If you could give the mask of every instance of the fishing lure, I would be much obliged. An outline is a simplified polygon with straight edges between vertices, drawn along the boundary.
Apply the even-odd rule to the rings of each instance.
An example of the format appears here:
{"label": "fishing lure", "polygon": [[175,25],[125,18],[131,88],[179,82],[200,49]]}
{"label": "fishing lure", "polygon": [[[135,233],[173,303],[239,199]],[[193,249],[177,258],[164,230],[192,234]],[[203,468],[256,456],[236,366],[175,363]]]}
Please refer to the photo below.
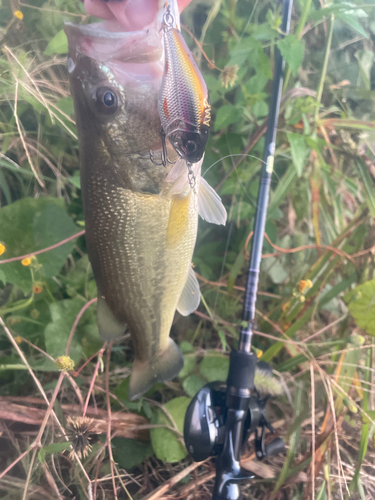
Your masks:
{"label": "fishing lure", "polygon": [[162,24],[165,53],[165,61],[164,72],[158,100],[158,109],[161,121],[162,129],[161,133],[163,146],[162,157],[162,163],[171,162],[167,159],[165,140],[167,138],[179,156],[189,164],[197,163],[202,158],[207,142],[211,117],[211,107],[207,87],[200,71],[197,66],[191,53],[178,28],[169,6],[166,3],[166,11],[163,18]]}

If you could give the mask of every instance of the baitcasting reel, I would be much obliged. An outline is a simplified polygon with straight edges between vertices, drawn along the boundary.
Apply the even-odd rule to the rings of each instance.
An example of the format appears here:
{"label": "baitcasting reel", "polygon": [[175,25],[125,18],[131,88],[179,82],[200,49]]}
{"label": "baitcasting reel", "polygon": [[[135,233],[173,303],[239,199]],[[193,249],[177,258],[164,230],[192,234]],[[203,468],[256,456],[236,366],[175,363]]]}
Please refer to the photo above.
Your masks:
{"label": "baitcasting reel", "polygon": [[[213,382],[206,385],[198,392],[191,402],[187,410],[184,427],[184,438],[187,449],[195,461],[202,461],[211,456],[218,456],[216,465],[217,473],[215,489],[213,498],[219,500],[237,500],[241,498],[238,482],[255,477],[240,468],[239,458],[243,447],[251,433],[255,432],[255,449],[258,460],[284,452],[285,448],[283,440],[279,437],[267,444],[265,443],[266,429],[275,432],[265,416],[265,406],[270,396],[261,398],[256,389],[251,390],[251,394],[244,388],[234,391],[229,385],[230,381],[228,377],[228,385],[221,382]],[[271,369],[268,364],[260,362],[262,371],[268,370],[271,375]],[[247,355],[254,371],[256,358],[251,355]],[[235,350],[230,356],[237,358],[240,354]]]}

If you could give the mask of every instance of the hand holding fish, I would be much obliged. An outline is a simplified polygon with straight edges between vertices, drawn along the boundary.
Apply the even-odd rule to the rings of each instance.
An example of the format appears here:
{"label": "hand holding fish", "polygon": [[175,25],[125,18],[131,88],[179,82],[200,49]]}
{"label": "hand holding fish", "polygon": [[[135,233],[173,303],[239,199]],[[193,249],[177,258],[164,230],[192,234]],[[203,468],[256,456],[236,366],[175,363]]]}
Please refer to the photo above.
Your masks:
{"label": "hand holding fish", "polygon": [[[158,0],[84,0],[85,7],[88,14],[106,20],[110,20],[115,19],[120,22],[126,31],[133,31],[142,29],[153,21],[156,15],[158,8]],[[179,11],[181,12],[192,0],[178,0]]]}

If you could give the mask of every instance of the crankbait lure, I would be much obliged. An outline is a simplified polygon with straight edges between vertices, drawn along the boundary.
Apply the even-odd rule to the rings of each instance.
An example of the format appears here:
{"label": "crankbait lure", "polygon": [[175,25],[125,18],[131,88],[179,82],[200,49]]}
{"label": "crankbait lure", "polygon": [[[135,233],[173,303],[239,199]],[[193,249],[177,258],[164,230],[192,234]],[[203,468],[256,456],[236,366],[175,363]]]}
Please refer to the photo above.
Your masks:
{"label": "crankbait lure", "polygon": [[196,163],[202,158],[207,142],[211,117],[211,107],[207,87],[202,75],[195,62],[193,57],[180,32],[170,11],[170,7],[166,4],[166,10],[162,24],[165,53],[165,61],[164,72],[161,87],[159,92],[158,107],[162,128],[161,134],[163,143],[162,162],[164,166],[168,160],[166,153],[165,138],[167,138],[179,156],[189,164]]}

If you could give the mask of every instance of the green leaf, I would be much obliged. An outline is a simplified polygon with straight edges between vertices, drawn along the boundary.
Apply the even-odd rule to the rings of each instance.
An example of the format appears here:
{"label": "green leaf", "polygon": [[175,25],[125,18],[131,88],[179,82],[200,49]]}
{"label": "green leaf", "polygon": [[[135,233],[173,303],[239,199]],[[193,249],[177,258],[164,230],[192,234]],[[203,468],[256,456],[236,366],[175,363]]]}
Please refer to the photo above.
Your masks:
{"label": "green leaf", "polygon": [[298,75],[298,70],[302,63],[304,54],[305,44],[303,40],[299,40],[295,35],[289,34],[282,39],[277,42],[278,47],[281,53],[289,67],[294,77]]}
{"label": "green leaf", "polygon": [[235,106],[231,105],[224,105],[218,109],[215,122],[214,130],[217,131],[227,126],[236,122],[240,119],[240,112]]}
{"label": "green leaf", "polygon": [[81,189],[80,174],[80,172],[78,171],[76,171],[73,176],[70,177],[69,180],[76,188]]}
{"label": "green leaf", "polygon": [[229,358],[221,355],[213,355],[208,352],[204,359],[202,361],[199,366],[200,373],[210,382],[217,381],[225,381],[227,378],[229,367]]}
{"label": "green leaf", "polygon": [[305,159],[309,151],[306,144],[304,136],[300,134],[296,133],[287,133],[288,140],[290,144],[291,148],[291,152],[293,163],[295,167],[298,177],[302,176]]}
{"label": "green leaf", "polygon": [[243,267],[245,258],[243,249],[241,246],[241,249],[237,256],[235,261],[231,267],[228,280],[228,292],[232,292],[235,282]]}
{"label": "green leaf", "polygon": [[337,14],[337,16],[340,20],[344,22],[367,39],[370,38],[368,34],[364,29],[356,17],[354,17],[352,13],[356,11],[351,11],[351,13],[347,12],[341,12]]}
{"label": "green leaf", "polygon": [[3,272],[0,268],[0,281],[2,281],[4,285],[7,283],[6,276],[4,272],[4,270]]}
{"label": "green leaf", "polygon": [[45,55],[60,54],[64,54],[68,53],[68,42],[67,37],[64,31],[64,29],[61,29],[52,39],[47,46],[44,52]]}
{"label": "green leaf", "polygon": [[364,188],[364,194],[371,216],[375,219],[375,197],[374,193],[373,182],[367,167],[362,160],[357,160],[356,164],[363,182]]}
{"label": "green leaf", "polygon": [[351,314],[359,327],[364,329],[371,335],[375,335],[375,279],[357,286],[355,289],[350,291],[344,298],[348,302],[348,307]]}
{"label": "green leaf", "polygon": [[187,395],[191,397],[194,397],[199,390],[206,384],[206,382],[203,378],[196,374],[192,374],[185,379],[182,385]]}
{"label": "green leaf", "polygon": [[[159,459],[169,463],[177,462],[186,457],[188,452],[176,433],[166,428],[157,428],[155,429],[151,429],[151,442],[156,455]],[[170,401],[164,406],[172,417],[178,429],[181,433],[183,432],[184,420],[187,408],[191,400],[190,398],[184,397],[179,397]],[[156,412],[156,418],[153,423],[167,425],[171,427],[172,423],[161,409]]]}
{"label": "green leaf", "polygon": [[270,219],[272,218],[278,209],[278,207],[285,196],[290,192],[292,183],[296,177],[296,169],[290,165],[285,173],[281,179],[278,183],[276,190],[273,192],[271,202],[269,206],[267,217]]}
{"label": "green leaf", "polygon": [[187,341],[182,341],[184,342],[181,342],[180,346],[179,346],[182,353],[190,353],[195,351],[194,347],[191,343]]}
{"label": "green leaf", "polygon": [[287,279],[289,275],[280,261],[274,257],[270,257],[262,260],[261,267],[261,271],[267,273],[275,284],[281,284]]}
{"label": "green leaf", "polygon": [[227,346],[227,342],[225,332],[222,330],[218,330],[218,334],[220,339],[222,343],[223,349],[225,351]]}
{"label": "green leaf", "polygon": [[[52,245],[72,235],[77,232],[77,228],[66,212],[64,202],[62,198],[43,197],[38,199],[30,198],[24,198],[2,208],[0,212],[0,239],[6,247],[6,252],[2,257],[2,259],[25,255]],[[75,241],[71,240],[63,245],[37,256],[37,263],[41,265],[40,269],[35,272],[35,280],[42,281],[57,274],[74,247]],[[25,293],[31,292],[32,280],[30,268],[22,265],[20,261],[7,264],[3,264],[1,268],[7,278],[7,282],[18,285]]]}
{"label": "green leaf", "polygon": [[52,454],[59,453],[63,451],[68,450],[70,449],[71,443],[69,442],[65,442],[61,443],[53,443],[47,446],[40,449],[38,453],[38,458],[41,463],[44,463],[46,454]]}
{"label": "green leaf", "polygon": [[117,462],[120,467],[129,470],[138,465],[142,463],[145,459],[150,457],[153,455],[153,451],[152,447],[150,443],[145,443],[136,441],[132,439],[122,438],[118,438],[114,437],[111,442],[113,447],[113,453],[115,462]]}
{"label": "green leaf", "polygon": [[[76,298],[78,299],[65,300],[49,304],[52,321],[46,327],[44,331],[46,349],[48,353],[55,359],[65,353],[66,346],[74,320],[85,303],[82,299]],[[76,331],[71,344],[70,356],[76,363],[83,357],[82,348],[78,340]],[[82,322],[79,327],[82,331]]]}
{"label": "green leaf", "polygon": [[188,353],[184,355],[184,365],[182,369],[179,374],[179,378],[182,379],[184,378],[191,373],[194,369],[196,365],[197,359],[196,355],[193,353]]}
{"label": "green leaf", "polygon": [[325,480],[323,480],[321,487],[318,494],[316,498],[316,500],[325,500],[327,499],[327,495],[326,490],[327,489]]}
{"label": "green leaf", "polygon": [[375,410],[366,410],[366,414],[363,414],[362,416],[362,420],[364,424],[371,423],[373,422],[371,421],[375,421]]}

